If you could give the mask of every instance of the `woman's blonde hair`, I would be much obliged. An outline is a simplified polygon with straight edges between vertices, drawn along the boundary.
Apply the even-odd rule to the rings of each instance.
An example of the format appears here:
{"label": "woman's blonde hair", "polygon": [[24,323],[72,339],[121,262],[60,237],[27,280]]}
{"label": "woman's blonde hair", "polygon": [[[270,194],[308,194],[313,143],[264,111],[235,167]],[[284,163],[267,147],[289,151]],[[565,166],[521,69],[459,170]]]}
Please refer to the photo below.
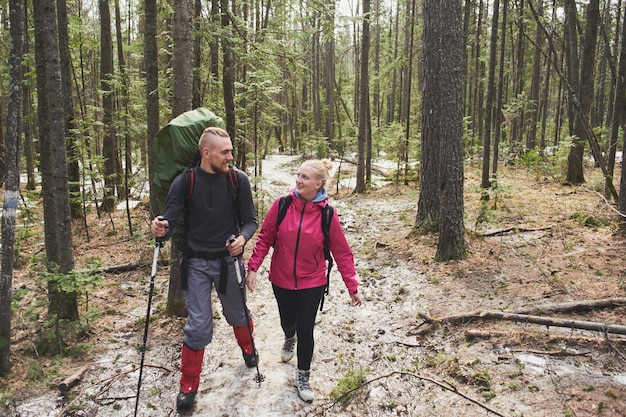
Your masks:
{"label": "woman's blonde hair", "polygon": [[332,169],[332,162],[328,159],[322,159],[320,160],[308,160],[303,163],[301,167],[306,167],[311,169],[314,172],[316,179],[322,181],[323,188],[330,179],[330,172]]}

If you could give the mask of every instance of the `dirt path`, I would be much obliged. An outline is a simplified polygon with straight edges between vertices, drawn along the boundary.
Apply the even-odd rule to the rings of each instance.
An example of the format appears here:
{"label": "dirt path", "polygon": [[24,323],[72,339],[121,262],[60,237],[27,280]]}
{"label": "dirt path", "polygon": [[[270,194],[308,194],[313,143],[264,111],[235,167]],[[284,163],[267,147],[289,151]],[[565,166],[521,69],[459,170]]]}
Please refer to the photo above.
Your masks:
{"label": "dirt path", "polygon": [[[482,239],[470,239],[468,260],[443,265],[433,261],[436,242],[432,236],[413,240],[406,239],[415,215],[417,192],[392,188],[361,197],[345,196],[333,201],[355,253],[364,305],[353,307],[335,268],[324,310],[318,317],[311,381],[317,399],[311,404],[301,402],[292,386],[296,359],[286,365],[279,360],[282,340],[275,301],[265,272],[261,271],[257,291],[248,295],[248,304],[255,318],[255,337],[260,356],[259,371],[266,379],[261,383],[255,382],[256,369],[246,369],[231,331],[223,319],[216,317],[214,341],[207,347],[197,403],[192,415],[217,417],[340,416],[577,416],[626,416],[625,339],[610,335],[611,343],[594,333],[511,323],[470,323],[462,326],[444,327],[424,337],[415,337],[419,312],[438,317],[480,309],[501,309],[578,299],[616,296],[620,290],[617,271],[624,269],[614,252],[623,253],[623,247],[608,239],[606,229],[575,231],[569,219],[583,200],[596,201],[592,196],[571,196],[554,214],[528,209],[533,201],[511,197],[507,204],[512,223],[534,225],[536,216],[555,226],[552,230]],[[128,416],[134,414],[142,324],[146,311],[146,278],[145,274],[109,276],[109,292],[100,301],[118,312],[109,312],[97,336],[102,352],[89,363],[90,369],[65,399],[54,389],[13,402],[5,411],[7,416],[55,416],[75,398],[65,416]],[[138,416],[175,416],[174,400],[178,387],[179,348],[184,320],[162,316],[167,288],[167,269],[159,269]],[[257,185],[263,198],[256,203],[266,207],[292,184],[296,168],[288,163],[290,157],[272,156],[262,163],[265,180]],[[367,384],[346,404],[335,403],[329,396],[347,373],[362,371]],[[623,324],[624,309],[586,314],[584,319]],[[464,332],[473,328],[491,332],[491,337],[468,340]],[[540,199],[559,192],[545,188]],[[150,259],[152,252],[146,249],[142,257]],[[217,301],[215,312],[222,311]]]}

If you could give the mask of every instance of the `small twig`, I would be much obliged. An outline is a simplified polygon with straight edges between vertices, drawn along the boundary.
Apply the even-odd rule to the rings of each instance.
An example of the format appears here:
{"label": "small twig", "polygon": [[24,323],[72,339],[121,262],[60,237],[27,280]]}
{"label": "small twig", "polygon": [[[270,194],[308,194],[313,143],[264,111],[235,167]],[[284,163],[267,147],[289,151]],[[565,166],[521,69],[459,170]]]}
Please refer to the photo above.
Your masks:
{"label": "small twig", "polygon": [[511,352],[521,352],[530,353],[538,355],[555,356],[584,356],[588,355],[591,351],[579,352],[575,352],[570,350],[564,349],[546,351],[534,349],[512,349]]}
{"label": "small twig", "polygon": [[605,206],[607,207],[614,212],[614,213],[623,218],[626,218],[626,214],[621,212],[612,206],[615,205],[610,201],[602,194],[596,191],[592,190],[587,190],[594,193],[601,197],[604,201],[605,202]]}

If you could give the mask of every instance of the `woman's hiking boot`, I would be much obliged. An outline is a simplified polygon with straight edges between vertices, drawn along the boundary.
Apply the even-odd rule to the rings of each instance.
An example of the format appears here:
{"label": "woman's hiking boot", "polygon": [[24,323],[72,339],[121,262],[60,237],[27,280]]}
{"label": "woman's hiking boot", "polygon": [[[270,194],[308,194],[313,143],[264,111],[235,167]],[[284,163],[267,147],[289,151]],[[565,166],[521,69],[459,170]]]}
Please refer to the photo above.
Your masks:
{"label": "woman's hiking boot", "polygon": [[295,334],[293,336],[289,338],[285,338],[285,339],[281,352],[281,358],[282,362],[289,362],[293,356],[297,338]]}
{"label": "woman's hiking boot", "polygon": [[180,369],[181,373],[180,384],[180,390],[176,400],[177,409],[185,410],[192,408],[199,385],[204,353],[204,349],[195,350],[183,343],[181,353],[181,364]]}
{"label": "woman's hiking boot", "polygon": [[299,397],[304,401],[309,403],[313,401],[314,395],[311,387],[309,381],[310,374],[310,370],[299,370],[298,368],[294,385],[296,386],[298,393]]}

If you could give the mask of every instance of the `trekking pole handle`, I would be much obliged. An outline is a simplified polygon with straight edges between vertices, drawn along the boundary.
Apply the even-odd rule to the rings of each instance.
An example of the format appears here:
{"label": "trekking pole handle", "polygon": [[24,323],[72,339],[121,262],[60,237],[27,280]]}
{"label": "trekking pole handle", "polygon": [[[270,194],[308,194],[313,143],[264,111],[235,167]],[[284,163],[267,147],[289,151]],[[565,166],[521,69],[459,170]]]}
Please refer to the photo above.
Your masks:
{"label": "trekking pole handle", "polygon": [[[234,258],[234,263],[237,279],[240,287],[243,288],[243,280],[239,264],[239,257],[237,256],[232,258]],[[228,241],[232,244],[236,238],[234,234],[229,237]]]}
{"label": "trekking pole handle", "polygon": [[[163,237],[155,237],[155,244],[159,247],[163,247],[164,243],[163,241]],[[162,221],[166,220],[165,218],[161,216],[157,216],[157,220]],[[169,223],[168,226],[165,228],[169,228]]]}

